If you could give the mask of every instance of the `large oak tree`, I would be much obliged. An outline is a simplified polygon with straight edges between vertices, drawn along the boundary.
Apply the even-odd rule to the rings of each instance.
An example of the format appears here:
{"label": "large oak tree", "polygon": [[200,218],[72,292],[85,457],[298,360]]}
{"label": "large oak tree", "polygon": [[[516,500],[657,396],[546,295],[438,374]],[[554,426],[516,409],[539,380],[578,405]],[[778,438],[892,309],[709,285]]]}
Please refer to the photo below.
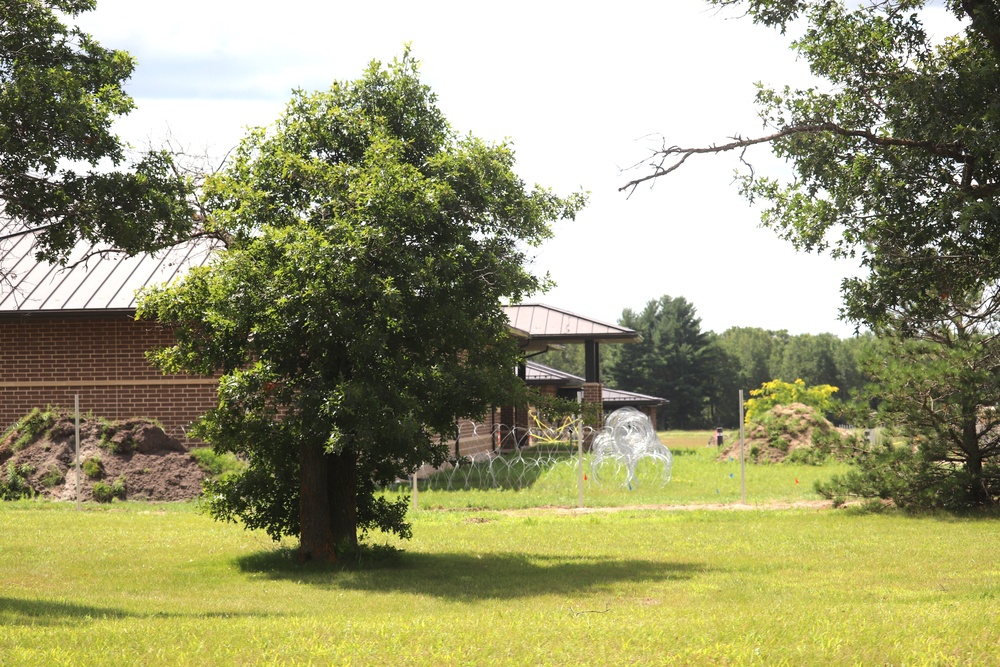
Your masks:
{"label": "large oak tree", "polygon": [[537,187],[529,190],[513,171],[514,155],[509,145],[491,145],[471,136],[455,136],[428,87],[419,81],[417,64],[408,53],[387,67],[374,62],[361,78],[314,93],[297,92],[274,127],[255,129],[241,144],[229,165],[207,182],[205,199],[213,224],[230,231],[233,241],[211,266],[192,271],[182,283],[146,293],[138,313],[177,327],[177,344],[154,355],[164,370],[222,374],[217,407],[202,419],[195,431],[219,451],[240,453],[250,465],[243,474],[214,483],[208,493],[210,511],[219,518],[241,520],[250,528],[264,528],[272,537],[299,536],[302,559],[335,561],[340,544],[357,542],[359,532],[380,529],[408,536],[405,499],[391,503],[375,493],[377,488],[411,472],[423,462],[440,463],[447,453],[436,436],[454,434],[457,418],[482,416],[489,406],[517,400],[522,386],[515,372],[521,356],[501,306],[537,291],[547,283],[524,268],[528,250],[550,235],[550,222],[574,215],[583,202],[579,195],[563,199]]}

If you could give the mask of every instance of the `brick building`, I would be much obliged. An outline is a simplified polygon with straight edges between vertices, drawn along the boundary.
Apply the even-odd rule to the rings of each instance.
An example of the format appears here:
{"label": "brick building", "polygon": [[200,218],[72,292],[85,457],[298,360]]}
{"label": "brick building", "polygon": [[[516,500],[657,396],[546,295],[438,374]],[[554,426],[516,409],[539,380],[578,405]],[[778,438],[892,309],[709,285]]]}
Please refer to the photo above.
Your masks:
{"label": "brick building", "polygon": [[[15,237],[0,255],[0,267],[9,282],[0,292],[0,427],[5,428],[35,407],[71,408],[79,395],[81,411],[112,419],[140,417],[158,420],[167,433],[186,442],[189,423],[215,405],[217,378],[163,374],[147,362],[145,352],[172,343],[170,332],[156,323],[135,320],[136,291],[144,286],[169,281],[191,267],[206,263],[215,248],[211,242],[195,242],[153,255],[126,257],[81,249],[62,267],[35,260],[32,235]],[[519,342],[526,358],[518,372],[525,381],[551,393],[579,392],[584,402],[606,405],[610,394],[602,387],[600,373],[600,344],[634,342],[640,339],[636,332],[537,303],[506,307],[512,334]],[[586,378],[564,375],[547,382],[527,360],[554,345],[580,344],[586,347]],[[491,419],[518,437],[526,437],[529,423],[527,407],[509,406],[498,409]]]}
{"label": "brick building", "polygon": [[154,255],[126,257],[116,254],[92,254],[93,249],[77,251],[64,268],[35,260],[32,235],[13,238],[0,256],[0,264],[8,282],[0,292],[0,429],[4,429],[33,408],[46,406],[72,408],[75,396],[79,396],[81,411],[112,419],[143,417],[158,420],[168,434],[186,441],[186,429],[193,420],[215,404],[216,378],[163,374],[148,363],[144,352],[171,342],[170,333],[155,323],[135,321],[136,290],[146,285],[167,281],[193,266],[206,262],[214,247],[209,243],[193,243]]}

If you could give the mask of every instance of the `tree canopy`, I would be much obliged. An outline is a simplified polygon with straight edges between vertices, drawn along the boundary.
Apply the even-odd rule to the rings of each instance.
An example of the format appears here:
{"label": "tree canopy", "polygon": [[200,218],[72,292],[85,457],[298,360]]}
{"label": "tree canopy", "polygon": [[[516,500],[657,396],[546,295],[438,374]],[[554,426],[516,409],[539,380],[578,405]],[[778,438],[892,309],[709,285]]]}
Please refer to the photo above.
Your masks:
{"label": "tree canopy", "polygon": [[187,199],[191,186],[176,170],[169,154],[155,151],[141,155],[123,170],[128,151],[112,132],[112,121],[133,109],[133,101],[122,88],[136,64],[127,52],[107,49],[77,27],[64,22],[94,8],[96,0],[6,0],[0,4],[0,215],[9,220],[8,235],[37,230],[38,250],[48,259],[62,260],[78,241],[103,242],[131,254],[166,246],[187,235],[194,221]]}
{"label": "tree canopy", "polygon": [[785,181],[749,171],[742,176],[742,191],[750,200],[766,202],[762,221],[801,248],[859,258],[868,273],[843,282],[844,316],[876,332],[887,347],[882,360],[869,366],[876,383],[870,398],[898,431],[913,439],[909,448],[888,447],[861,458],[864,474],[853,478],[853,489],[925,504],[987,504],[997,500],[995,378],[1000,370],[1000,158],[1000,10],[992,0],[946,0],[944,6],[960,21],[957,33],[943,37],[932,35],[923,24],[931,0],[866,0],[857,4],[834,0],[708,0],[717,7],[742,7],[754,21],[796,34],[791,47],[822,83],[808,89],[758,87],[757,105],[766,130],[760,137],[736,137],[724,144],[694,148],[673,147],[655,152],[651,172],[628,183],[626,189],[671,172],[695,154],[744,150],[763,143],[791,164],[793,177]]}
{"label": "tree canopy", "polygon": [[299,535],[302,559],[335,560],[339,546],[357,541],[359,531],[381,529],[407,536],[406,499],[390,503],[374,493],[377,488],[414,471],[421,463],[441,463],[448,452],[438,439],[454,433],[459,418],[482,416],[490,406],[515,402],[523,386],[514,373],[522,355],[509,333],[502,305],[543,289],[548,281],[525,270],[528,250],[550,235],[550,222],[574,215],[584,202],[579,194],[564,199],[536,186],[529,190],[513,171],[514,155],[509,145],[490,145],[473,136],[457,137],[438,108],[433,92],[419,80],[417,62],[407,53],[386,68],[374,61],[361,78],[316,93],[297,92],[274,127],[254,129],[239,146],[229,165],[206,183],[205,201],[212,223],[231,232],[233,243],[211,266],[192,271],[182,283],[145,294],[138,313],[177,327],[176,343],[153,357],[165,370],[221,374],[217,407],[199,422],[196,432],[219,451],[238,452],[250,463],[246,473],[213,484],[208,507],[215,516],[266,530],[272,537]]}
{"label": "tree canopy", "polygon": [[845,313],[850,320],[877,328],[894,314],[905,313],[909,322],[937,322],[947,318],[949,297],[982,294],[970,316],[991,317],[1000,306],[995,286],[1000,276],[1000,102],[1000,10],[987,0],[948,0],[946,6],[964,22],[959,33],[940,40],[926,31],[919,13],[931,4],[924,0],[868,0],[861,3],[821,0],[710,0],[711,5],[742,7],[754,21],[797,34],[792,48],[824,84],[803,90],[760,87],[756,101],[766,130],[760,137],[736,137],[724,144],[695,148],[673,147],[657,152],[650,172],[628,183],[627,188],[668,173],[695,154],[745,149],[756,144],[769,144],[777,156],[789,159],[795,176],[786,182],[749,171],[741,180],[747,198],[767,202],[763,221],[802,248],[858,257],[869,273],[844,281]]}

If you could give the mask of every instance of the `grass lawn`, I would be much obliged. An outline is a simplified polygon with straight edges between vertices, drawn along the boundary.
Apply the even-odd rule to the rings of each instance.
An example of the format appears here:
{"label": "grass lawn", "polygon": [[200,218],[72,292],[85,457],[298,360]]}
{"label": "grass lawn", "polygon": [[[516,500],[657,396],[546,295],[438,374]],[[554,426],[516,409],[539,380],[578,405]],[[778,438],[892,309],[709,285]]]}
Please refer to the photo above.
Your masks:
{"label": "grass lawn", "polygon": [[263,536],[198,515],[190,505],[156,506],[131,503],[76,512],[71,505],[24,502],[0,505],[0,662],[4,665],[654,665],[999,665],[1000,529],[996,520],[856,514],[849,510],[719,511],[420,511],[414,514],[414,537],[395,561],[369,564],[355,570],[300,568]]}
{"label": "grass lawn", "polygon": [[[518,492],[457,491],[420,493],[420,510],[411,514],[415,538],[403,544],[381,536],[374,541],[405,549],[399,556],[346,569],[297,566],[288,545],[278,548],[263,535],[201,516],[193,504],[158,505],[129,502],[106,506],[34,502],[0,503],[0,665],[761,665],[1000,665],[1000,519],[861,513],[854,509],[726,510],[605,509],[614,505],[731,503],[739,497],[739,463],[715,460],[715,449],[704,447],[706,436],[662,434],[675,454],[673,480],[665,486],[645,479],[633,490],[587,481],[586,509],[520,509],[543,504],[575,506],[575,473],[569,466],[541,471],[531,486]],[[812,498],[811,479],[828,476],[840,466],[748,466],[748,503]]]}
{"label": "grass lawn", "polygon": [[[742,494],[740,462],[738,458],[719,461],[716,446],[705,446],[710,432],[665,431],[658,435],[674,455],[670,481],[664,484],[660,470],[640,465],[638,482],[630,488],[623,486],[623,476],[613,479],[595,479],[590,468],[590,455],[585,456],[584,506],[589,507],[606,507],[644,505],[732,504],[740,501]],[[547,506],[578,506],[578,465],[575,453],[566,453],[561,459],[555,458],[540,466],[520,465],[512,475],[521,479],[530,478],[530,484],[517,490],[497,490],[479,482],[488,478],[482,464],[452,471],[451,490],[421,488],[417,493],[420,509],[467,509],[471,508],[512,509]],[[846,465],[832,463],[824,466],[784,464],[783,465],[746,465],[746,502],[751,505],[820,499],[814,490],[814,482],[848,470]],[[507,473],[498,469],[495,478],[503,479]]]}

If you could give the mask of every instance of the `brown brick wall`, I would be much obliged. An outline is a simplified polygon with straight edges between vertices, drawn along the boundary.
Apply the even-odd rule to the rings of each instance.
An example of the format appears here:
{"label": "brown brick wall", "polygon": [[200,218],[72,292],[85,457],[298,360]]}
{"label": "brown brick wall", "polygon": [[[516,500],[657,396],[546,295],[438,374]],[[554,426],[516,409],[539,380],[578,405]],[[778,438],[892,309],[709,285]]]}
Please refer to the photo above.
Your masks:
{"label": "brown brick wall", "polygon": [[169,434],[183,439],[189,424],[215,404],[216,384],[215,379],[180,375],[164,375],[150,365],[144,356],[147,350],[168,344],[173,340],[168,330],[154,323],[136,321],[128,314],[109,313],[80,316],[35,314],[0,318],[0,428],[5,428],[34,407],[54,406],[72,409],[75,394],[79,394],[81,411],[112,419],[144,417],[159,420]]}

